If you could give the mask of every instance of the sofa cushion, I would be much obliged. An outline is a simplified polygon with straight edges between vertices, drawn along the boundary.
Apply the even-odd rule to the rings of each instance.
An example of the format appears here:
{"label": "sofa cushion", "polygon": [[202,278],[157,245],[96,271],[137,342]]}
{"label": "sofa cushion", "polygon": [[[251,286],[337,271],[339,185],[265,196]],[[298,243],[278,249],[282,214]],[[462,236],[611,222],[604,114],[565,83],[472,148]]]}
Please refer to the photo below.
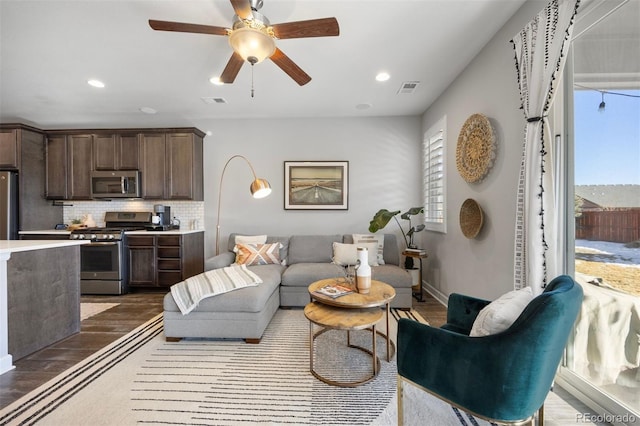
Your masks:
{"label": "sofa cushion", "polygon": [[235,238],[235,244],[264,244],[266,243],[267,235],[236,235]]}
{"label": "sofa cushion", "polygon": [[372,266],[372,279],[384,282],[395,288],[403,288],[412,287],[413,281],[410,274],[405,270],[395,265],[391,265],[385,264],[386,265]]}
{"label": "sofa cushion", "polygon": [[341,266],[352,265],[356,265],[358,258],[358,247],[362,247],[367,248],[368,264],[371,266],[378,266],[377,257],[377,243],[351,244],[333,242],[333,255],[332,259],[334,263]]}
{"label": "sofa cushion", "polygon": [[[396,235],[394,234],[382,234],[384,237],[384,241],[383,254],[384,264],[400,265],[400,257]],[[345,234],[343,240],[344,243],[353,243],[353,234]]]}
{"label": "sofa cushion", "polygon": [[[191,312],[259,312],[263,310],[269,298],[278,287],[280,283],[281,275],[285,267],[281,265],[270,264],[266,265],[251,266],[247,268],[261,278],[264,282],[256,286],[243,288],[220,295],[207,298],[199,302],[199,305]],[[180,312],[170,292],[164,299],[164,311]]]}
{"label": "sofa cushion", "polygon": [[380,265],[384,264],[384,235],[366,234],[352,234],[352,238],[355,244],[372,243],[376,245],[377,263]]}
{"label": "sofa cushion", "polygon": [[328,263],[332,262],[333,242],[342,242],[342,235],[292,235],[289,241],[289,251],[288,264],[291,265],[299,263]]}
{"label": "sofa cushion", "polygon": [[233,248],[236,255],[235,263],[240,264],[244,264],[248,266],[271,264],[281,264],[279,253],[281,247],[281,243],[265,244],[245,244],[239,243]]}
{"label": "sofa cushion", "polygon": [[[267,244],[279,242],[283,245],[280,249],[280,256],[281,262],[286,265],[286,261],[288,256],[289,241],[289,237],[275,236],[267,236],[266,241]],[[236,237],[245,234],[231,233],[229,236],[227,250],[233,253],[234,248],[236,244]]]}
{"label": "sofa cushion", "polygon": [[316,281],[329,278],[340,277],[345,277],[345,268],[332,263],[297,263],[289,266],[284,272],[282,276],[282,286],[302,286],[306,287]]}

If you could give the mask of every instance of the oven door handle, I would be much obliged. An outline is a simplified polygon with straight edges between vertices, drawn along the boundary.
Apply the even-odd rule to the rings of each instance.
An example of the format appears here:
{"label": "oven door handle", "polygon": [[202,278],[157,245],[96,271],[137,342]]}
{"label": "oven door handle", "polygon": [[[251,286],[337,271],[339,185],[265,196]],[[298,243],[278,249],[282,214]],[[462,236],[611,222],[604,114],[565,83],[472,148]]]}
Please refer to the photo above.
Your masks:
{"label": "oven door handle", "polygon": [[[120,243],[118,242],[92,242],[86,246],[96,246],[94,245],[107,246],[117,245]],[[82,245],[81,247],[83,247]],[[84,247],[86,247],[85,245]]]}

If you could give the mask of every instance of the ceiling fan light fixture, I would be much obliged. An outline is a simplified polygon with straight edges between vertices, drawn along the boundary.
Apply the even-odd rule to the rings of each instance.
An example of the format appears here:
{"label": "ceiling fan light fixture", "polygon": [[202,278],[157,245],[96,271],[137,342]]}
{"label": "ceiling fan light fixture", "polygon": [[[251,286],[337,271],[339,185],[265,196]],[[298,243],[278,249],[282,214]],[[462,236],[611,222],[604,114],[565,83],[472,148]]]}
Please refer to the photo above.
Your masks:
{"label": "ceiling fan light fixture", "polygon": [[274,54],[276,47],[275,40],[264,31],[257,29],[246,27],[242,27],[233,30],[229,36],[229,43],[233,50],[241,56],[245,61],[252,57],[256,59],[255,63],[260,63],[265,59],[270,57]]}

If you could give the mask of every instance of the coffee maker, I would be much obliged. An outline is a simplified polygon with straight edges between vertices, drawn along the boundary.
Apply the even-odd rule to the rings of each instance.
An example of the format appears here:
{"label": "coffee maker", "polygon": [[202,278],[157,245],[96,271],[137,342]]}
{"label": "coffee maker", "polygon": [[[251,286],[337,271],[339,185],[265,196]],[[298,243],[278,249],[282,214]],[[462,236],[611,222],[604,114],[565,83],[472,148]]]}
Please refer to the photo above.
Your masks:
{"label": "coffee maker", "polygon": [[160,219],[158,224],[154,224],[165,229],[169,229],[171,226],[171,219],[170,206],[155,204],[154,209],[153,215],[159,217]]}

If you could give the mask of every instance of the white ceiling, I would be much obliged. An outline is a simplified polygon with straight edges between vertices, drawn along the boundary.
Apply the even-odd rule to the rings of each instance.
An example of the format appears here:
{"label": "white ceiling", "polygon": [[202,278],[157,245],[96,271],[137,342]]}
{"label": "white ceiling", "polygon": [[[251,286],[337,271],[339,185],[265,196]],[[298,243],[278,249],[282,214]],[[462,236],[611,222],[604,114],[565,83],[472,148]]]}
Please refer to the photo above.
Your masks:
{"label": "white ceiling", "polygon": [[[272,24],[333,16],[337,18],[341,29],[338,37],[279,40],[276,45],[313,78],[312,82],[301,87],[269,60],[254,66],[255,97],[251,98],[251,65],[245,64],[232,85],[214,86],[207,80],[220,74],[231,54],[226,36],[154,31],[148,25],[148,19],[195,23],[229,27],[234,14],[229,0],[98,0],[70,1],[0,0],[0,122],[29,124],[44,129],[75,128],[199,126],[205,120],[230,118],[313,117],[419,115],[426,109],[522,4],[525,0],[371,0],[367,1],[349,0],[265,0],[261,11]],[[420,81],[413,94],[397,94],[402,82]],[[375,74],[386,70],[392,78],[384,83],[375,82]],[[86,83],[91,77],[104,81],[106,88],[96,89]],[[201,98],[223,97],[227,104],[206,104]],[[140,107],[149,107],[159,111],[154,116],[140,112]],[[355,108],[368,103],[368,109]]]}

